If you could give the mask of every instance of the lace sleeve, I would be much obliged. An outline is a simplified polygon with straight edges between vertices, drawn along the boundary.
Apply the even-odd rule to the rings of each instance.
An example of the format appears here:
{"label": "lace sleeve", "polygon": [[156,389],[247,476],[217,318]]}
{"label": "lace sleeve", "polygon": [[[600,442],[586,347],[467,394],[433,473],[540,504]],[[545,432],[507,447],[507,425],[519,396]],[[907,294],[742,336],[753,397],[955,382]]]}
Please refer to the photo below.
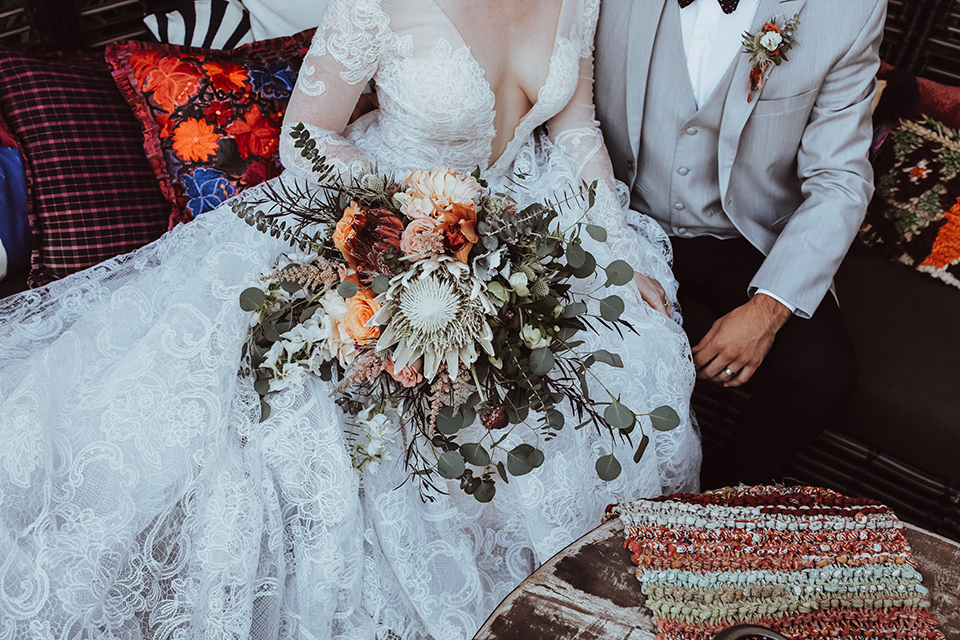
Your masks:
{"label": "lace sleeve", "polygon": [[389,18],[380,7],[380,0],[330,0],[321,23],[305,58],[285,116],[280,143],[281,161],[287,170],[310,181],[312,163],[303,157],[289,134],[293,126],[301,123],[308,129],[320,152],[345,177],[371,165],[368,158],[341,135],[366,83],[376,72],[380,58],[390,41]]}
{"label": "lace sleeve", "polygon": [[592,47],[585,46],[580,62],[580,79],[575,93],[564,109],[547,123],[549,136],[571,163],[575,177],[588,183],[597,182],[597,195],[594,207],[588,213],[590,223],[605,227],[608,233],[607,248],[616,258],[625,260],[638,272],[657,279],[675,304],[677,286],[671,270],[672,250],[668,237],[652,218],[629,209],[629,196],[626,185],[616,180],[595,114],[593,99],[593,65]]}

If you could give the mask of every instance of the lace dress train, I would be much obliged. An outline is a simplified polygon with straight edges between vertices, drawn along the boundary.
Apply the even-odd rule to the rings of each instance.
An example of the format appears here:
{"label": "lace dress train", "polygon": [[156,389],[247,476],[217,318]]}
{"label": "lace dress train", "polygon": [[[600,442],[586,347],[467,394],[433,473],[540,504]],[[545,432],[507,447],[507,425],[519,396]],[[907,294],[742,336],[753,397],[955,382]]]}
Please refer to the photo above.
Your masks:
{"label": "lace dress train", "polygon": [[[637,334],[590,336],[591,346],[622,354],[624,369],[604,368],[604,385],[643,411],[667,403],[680,413],[683,425],[670,433],[648,432],[652,442],[640,463],[625,462],[622,476],[609,484],[598,479],[593,462],[614,447],[622,461],[631,460],[633,449],[569,428],[545,446],[547,464],[530,474],[499,484],[495,503],[483,505],[456,489],[425,503],[396,460],[360,475],[353,467],[331,383],[311,378],[271,399],[272,415],[263,423],[250,376],[238,375],[250,318],[238,307],[238,296],[289,247],[245,225],[226,205],[174,230],[147,247],[0,304],[0,640],[35,638],[249,638],[468,639],[502,598],[536,566],[597,523],[606,503],[696,487],[700,448],[688,409],[694,374],[686,338],[676,322],[650,309],[630,287],[621,291]],[[656,225],[627,212],[592,119],[591,48],[597,1],[564,0],[549,78],[502,156],[491,165],[492,93],[469,50],[432,0],[332,0],[303,68],[286,126],[303,121],[344,175],[374,163],[384,172],[445,165],[465,170],[484,165],[494,186],[506,187],[516,170],[528,175],[517,195],[521,203],[551,197],[585,180],[599,180],[598,201],[589,218],[608,229],[610,242],[590,247],[602,263],[619,257],[658,279],[675,300],[667,242]],[[346,117],[364,81],[375,77],[382,107],[344,131]],[[277,180],[311,183],[298,151],[284,135],[282,151],[287,172]],[[260,199],[265,187],[256,187],[238,197]],[[453,98],[437,100],[439,85]]]}

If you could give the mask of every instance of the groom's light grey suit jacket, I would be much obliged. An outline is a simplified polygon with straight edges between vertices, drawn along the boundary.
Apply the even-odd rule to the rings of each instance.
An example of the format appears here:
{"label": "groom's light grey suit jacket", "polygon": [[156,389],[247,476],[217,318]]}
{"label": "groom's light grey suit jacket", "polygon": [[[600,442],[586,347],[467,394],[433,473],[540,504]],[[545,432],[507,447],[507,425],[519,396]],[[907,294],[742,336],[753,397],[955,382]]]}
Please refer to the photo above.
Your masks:
{"label": "groom's light grey suit jacket", "polygon": [[[870,103],[875,91],[879,48],[886,11],[886,0],[760,0],[752,33],[778,13],[787,18],[799,13],[800,23],[788,61],[772,69],[761,95],[748,102],[750,56],[740,52],[725,101],[719,136],[718,162],[721,200],[724,211],[742,235],[767,256],[749,287],[766,289],[796,305],[798,314],[807,318],[816,310],[856,233],[873,192],[872,171],[867,156],[871,138]],[[633,189],[646,100],[670,100],[686,77],[655,81],[664,74],[650,75],[650,60],[661,15],[669,0],[602,0],[596,44],[595,96],[597,112],[617,177]]]}

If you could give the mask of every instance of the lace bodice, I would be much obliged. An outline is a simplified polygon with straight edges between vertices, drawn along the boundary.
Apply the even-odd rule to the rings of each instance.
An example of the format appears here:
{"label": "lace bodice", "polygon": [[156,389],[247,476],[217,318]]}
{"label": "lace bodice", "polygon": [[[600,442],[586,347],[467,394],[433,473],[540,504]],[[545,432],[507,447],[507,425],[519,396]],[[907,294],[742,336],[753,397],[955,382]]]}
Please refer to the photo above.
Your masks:
{"label": "lace bodice", "polygon": [[[374,166],[381,171],[401,172],[442,165],[465,171],[482,167],[488,180],[502,186],[518,169],[535,136],[541,126],[567,159],[570,184],[599,181],[598,205],[586,214],[592,222],[609,229],[607,248],[614,257],[627,260],[636,271],[652,276],[663,285],[669,297],[675,301],[676,289],[670,268],[670,243],[660,228],[649,217],[628,211],[625,186],[616,182],[595,116],[593,101],[593,43],[599,11],[599,0],[562,0],[548,73],[533,105],[516,126],[502,154],[493,159],[492,148],[498,133],[495,127],[495,96],[482,68],[454,24],[434,0],[331,0],[305,61],[286,115],[284,131],[301,123],[310,130],[322,155],[342,174],[351,175]],[[295,149],[291,136],[281,135],[280,155],[288,172],[310,182],[313,166]],[[348,119],[366,82],[372,78],[376,84],[380,108],[348,126]]]}
{"label": "lace bodice", "polygon": [[[563,0],[548,75],[531,110],[518,123],[502,155],[492,159],[492,146],[497,134],[494,124],[495,96],[480,65],[455,26],[434,0],[332,0],[306,60],[298,84],[300,96],[291,102],[286,125],[304,122],[325,138],[331,158],[347,162],[376,162],[381,169],[402,170],[441,164],[463,170],[482,167],[495,177],[508,171],[534,130],[559,114],[569,104],[579,85],[581,57],[590,55],[599,4],[598,0]],[[374,79],[381,108],[338,134],[364,82]],[[303,166],[291,144],[284,140],[283,159],[288,169]],[[345,139],[357,149],[349,154],[341,146]]]}

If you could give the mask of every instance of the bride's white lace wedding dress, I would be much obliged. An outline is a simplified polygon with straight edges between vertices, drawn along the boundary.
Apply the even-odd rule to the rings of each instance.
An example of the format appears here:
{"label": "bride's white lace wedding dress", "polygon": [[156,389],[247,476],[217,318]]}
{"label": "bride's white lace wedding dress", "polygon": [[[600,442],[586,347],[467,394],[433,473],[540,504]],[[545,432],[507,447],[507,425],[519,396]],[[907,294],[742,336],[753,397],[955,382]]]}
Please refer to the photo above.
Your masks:
{"label": "bride's white lace wedding dress", "polygon": [[[637,466],[630,446],[616,444],[625,471],[614,483],[599,481],[593,463],[614,445],[589,430],[567,429],[545,447],[547,463],[531,474],[499,484],[494,504],[482,505],[456,488],[433,503],[423,503],[396,460],[362,476],[352,466],[330,384],[313,379],[272,399],[272,417],[259,424],[259,401],[249,377],[237,376],[250,317],[238,307],[238,295],[288,247],[248,226],[224,206],[172,231],[151,245],[40,289],[0,302],[0,640],[28,638],[365,638],[453,640],[470,637],[500,600],[536,566],[597,523],[607,503],[696,487],[700,453],[688,406],[694,375],[686,339],[676,323],[642,303],[633,286],[620,289],[638,335],[594,337],[593,346],[621,354],[625,368],[602,367],[605,385],[642,412],[667,403],[678,411],[684,424],[670,433],[647,432],[653,440]],[[543,199],[583,180],[601,180],[597,205],[588,215],[611,232],[608,245],[591,247],[603,264],[619,256],[660,281],[675,300],[667,243],[658,226],[636,215],[631,229],[592,115],[591,48],[599,0],[563,0],[549,73],[535,104],[491,167],[495,95],[463,39],[434,0],[332,0],[305,64],[285,124],[306,121],[329,159],[345,174],[375,162],[381,171],[445,165],[468,171],[479,165],[496,187],[518,170],[529,175],[519,199]],[[342,131],[363,82],[376,80],[381,109]],[[302,159],[283,135],[284,180],[310,181]]]}

